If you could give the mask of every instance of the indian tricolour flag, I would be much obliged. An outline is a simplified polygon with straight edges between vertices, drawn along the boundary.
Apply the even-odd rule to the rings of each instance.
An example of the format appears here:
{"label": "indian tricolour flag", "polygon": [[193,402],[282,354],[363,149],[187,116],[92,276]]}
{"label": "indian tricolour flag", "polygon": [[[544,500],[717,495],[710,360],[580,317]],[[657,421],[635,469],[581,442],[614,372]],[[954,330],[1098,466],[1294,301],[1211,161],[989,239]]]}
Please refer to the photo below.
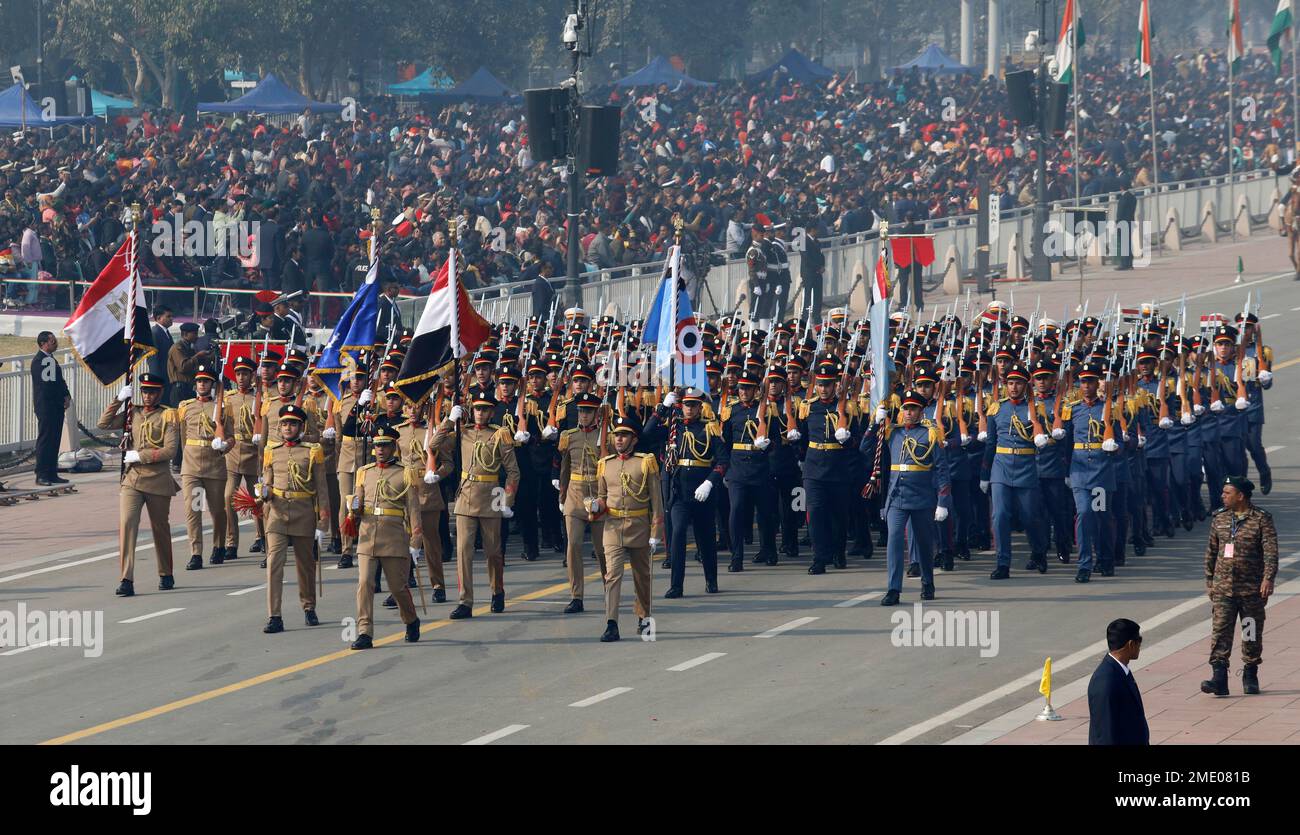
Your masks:
{"label": "indian tricolour flag", "polygon": [[1244,45],[1239,4],[1239,0],[1229,0],[1229,14],[1227,34],[1228,38],[1228,59],[1233,72],[1239,72],[1244,54]]}
{"label": "indian tricolour flag", "polygon": [[1281,40],[1284,33],[1292,28],[1294,13],[1294,0],[1279,0],[1275,14],[1267,40],[1267,44],[1277,73],[1282,74],[1282,61]]}
{"label": "indian tricolour flag", "polygon": [[[1151,73],[1153,59],[1151,43],[1152,31],[1149,4],[1149,0],[1141,0],[1137,56],[1139,67],[1139,77],[1145,77]],[[1290,0],[1283,0],[1283,2],[1290,2]]]}
{"label": "indian tricolour flag", "polygon": [[1055,68],[1053,76],[1058,83],[1067,84],[1072,82],[1077,50],[1084,45],[1085,39],[1081,17],[1078,13],[1076,0],[1067,0],[1063,16],[1055,53]]}

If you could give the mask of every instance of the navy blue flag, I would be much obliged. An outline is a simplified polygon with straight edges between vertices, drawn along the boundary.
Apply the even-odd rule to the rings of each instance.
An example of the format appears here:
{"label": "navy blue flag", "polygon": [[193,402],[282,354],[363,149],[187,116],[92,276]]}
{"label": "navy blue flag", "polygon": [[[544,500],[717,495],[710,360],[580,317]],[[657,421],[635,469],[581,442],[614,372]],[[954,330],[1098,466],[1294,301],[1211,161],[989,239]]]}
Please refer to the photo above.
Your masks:
{"label": "navy blue flag", "polygon": [[357,291],[339,321],[316,363],[316,368],[313,373],[335,401],[342,397],[341,384],[342,374],[354,366],[360,352],[373,350],[378,310],[379,285],[378,280],[378,260],[371,264],[364,283]]}

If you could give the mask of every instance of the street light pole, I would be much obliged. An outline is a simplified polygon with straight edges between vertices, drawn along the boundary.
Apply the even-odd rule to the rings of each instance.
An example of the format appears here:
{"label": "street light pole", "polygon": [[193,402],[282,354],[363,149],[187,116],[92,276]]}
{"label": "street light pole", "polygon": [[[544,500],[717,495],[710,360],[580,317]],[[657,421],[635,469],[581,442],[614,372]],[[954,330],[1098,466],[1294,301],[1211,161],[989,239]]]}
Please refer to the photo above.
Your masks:
{"label": "street light pole", "polygon": [[579,0],[571,0],[570,21],[576,21],[575,42],[565,44],[571,54],[571,77],[566,83],[569,90],[567,160],[566,158],[567,193],[566,294],[570,306],[581,306],[581,285],[579,275],[579,220],[582,210],[581,174],[578,161],[579,157],[581,93],[579,81],[585,23],[582,19]]}

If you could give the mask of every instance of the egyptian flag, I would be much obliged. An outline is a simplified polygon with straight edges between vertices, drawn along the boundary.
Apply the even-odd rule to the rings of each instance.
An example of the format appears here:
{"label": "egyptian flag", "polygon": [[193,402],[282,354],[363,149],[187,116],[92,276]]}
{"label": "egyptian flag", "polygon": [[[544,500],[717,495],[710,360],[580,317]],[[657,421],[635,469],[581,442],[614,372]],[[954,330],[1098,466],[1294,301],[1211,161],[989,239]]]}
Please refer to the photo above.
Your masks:
{"label": "egyptian flag", "polygon": [[449,257],[435,276],[430,292],[394,385],[406,400],[418,408],[427,398],[440,377],[452,370],[456,359],[476,351],[491,335],[491,327],[474,309],[469,297],[457,274],[456,251],[453,247],[449,252]]}
{"label": "egyptian flag", "polygon": [[[135,262],[136,235],[133,231],[88,289],[64,327],[80,360],[103,385],[111,385],[126,375],[130,367],[154,353],[152,338],[144,295]],[[128,318],[127,312],[133,301],[134,315]]]}

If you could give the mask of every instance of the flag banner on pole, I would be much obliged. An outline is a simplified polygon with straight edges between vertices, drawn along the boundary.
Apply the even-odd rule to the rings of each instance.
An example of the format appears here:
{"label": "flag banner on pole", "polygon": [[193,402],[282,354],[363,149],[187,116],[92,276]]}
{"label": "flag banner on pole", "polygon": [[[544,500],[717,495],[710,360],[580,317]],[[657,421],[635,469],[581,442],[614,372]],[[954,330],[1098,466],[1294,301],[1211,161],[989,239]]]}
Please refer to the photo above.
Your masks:
{"label": "flag banner on pole", "polygon": [[[698,388],[706,394],[710,392],[707,376],[701,335],[695,319],[688,294],[679,278],[677,265],[680,261],[678,248],[674,246],[669,258],[669,270],[662,280],[651,308],[643,326],[643,344],[656,345],[656,370],[662,375],[674,359],[676,368],[674,375],[679,385]],[[673,306],[671,293],[673,287],[677,287],[676,322],[673,321]]]}
{"label": "flag banner on pole", "polygon": [[1239,5],[1239,0],[1229,0],[1229,14],[1227,34],[1228,38],[1228,59],[1233,72],[1239,71],[1244,53],[1244,45]]}
{"label": "flag banner on pole", "polygon": [[1070,84],[1073,77],[1076,53],[1084,44],[1085,40],[1082,20],[1076,9],[1076,0],[1067,0],[1056,47],[1055,57],[1056,63],[1052,76],[1059,84]]}
{"label": "flag banner on pole", "polygon": [[[886,400],[890,393],[890,376],[894,370],[889,357],[888,345],[889,341],[889,305],[888,296],[886,295],[873,303],[869,311],[870,327],[871,387],[871,404],[877,406]],[[873,286],[873,297],[876,290]]]}
{"label": "flag banner on pole", "polygon": [[[135,231],[126,239],[83,296],[76,310],[65,324],[64,328],[79,359],[102,384],[111,385],[126,375],[131,366],[155,353],[144,294],[134,260]],[[132,296],[135,300],[133,315],[128,323],[128,304]],[[127,342],[129,323],[132,336],[130,347]]]}
{"label": "flag banner on pole", "polygon": [[1267,43],[1276,72],[1280,75],[1282,71],[1282,59],[1281,40],[1284,33],[1291,29],[1294,21],[1294,0],[1279,0],[1275,14],[1267,40]]}
{"label": "flag banner on pole", "polygon": [[892,290],[889,259],[890,247],[881,246],[875,266],[872,284],[872,298],[873,304],[888,299]]}
{"label": "flag banner on pole", "polygon": [[457,273],[456,252],[452,249],[447,260],[436,274],[430,292],[394,385],[406,400],[418,408],[427,398],[441,376],[451,371],[456,359],[476,351],[490,336],[491,327],[476,311]]}
{"label": "flag banner on pole", "polygon": [[1141,0],[1140,17],[1139,23],[1137,56],[1139,68],[1139,77],[1145,77],[1151,73],[1153,61],[1151,42],[1153,32],[1151,22],[1149,0]]}
{"label": "flag banner on pole", "polygon": [[342,398],[341,375],[355,364],[359,352],[373,350],[378,311],[379,282],[378,278],[378,261],[371,264],[364,283],[358,289],[339,321],[316,363],[316,368],[313,372],[334,400]]}

